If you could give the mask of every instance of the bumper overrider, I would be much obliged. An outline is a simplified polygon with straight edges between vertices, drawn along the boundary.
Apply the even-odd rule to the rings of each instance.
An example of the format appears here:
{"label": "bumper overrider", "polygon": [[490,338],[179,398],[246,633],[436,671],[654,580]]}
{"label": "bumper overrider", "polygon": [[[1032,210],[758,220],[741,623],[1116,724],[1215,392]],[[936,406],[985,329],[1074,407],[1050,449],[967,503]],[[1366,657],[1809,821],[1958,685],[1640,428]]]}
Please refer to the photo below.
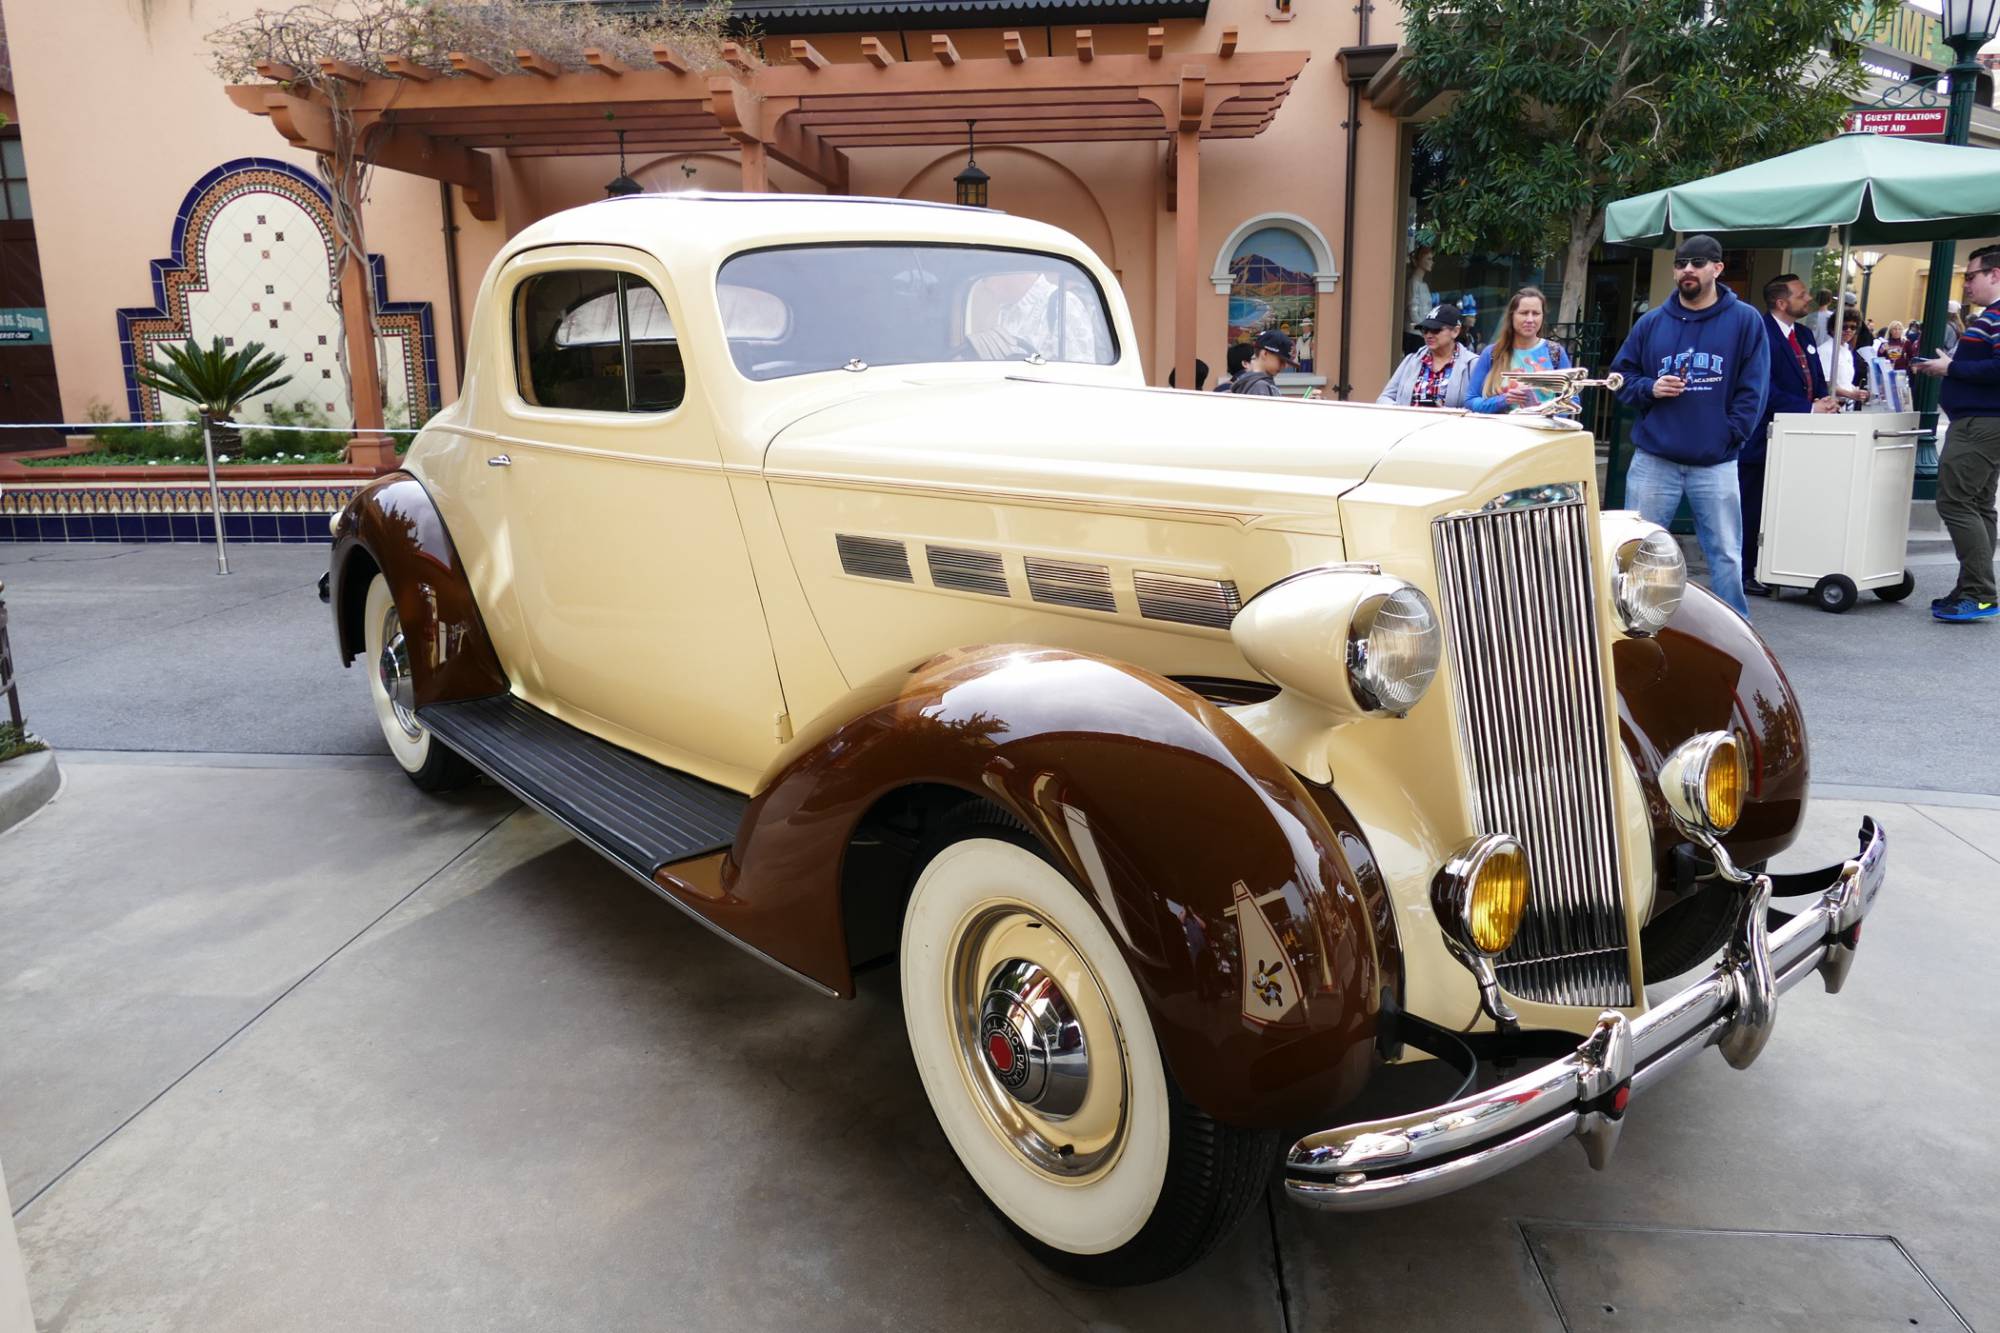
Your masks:
{"label": "bumper overrider", "polygon": [[[1702,979],[1636,1019],[1606,1010],[1591,1035],[1569,1055],[1485,1091],[1407,1115],[1333,1128],[1303,1138],[1290,1149],[1285,1166],[1287,1192],[1301,1205],[1331,1211],[1362,1211],[1404,1205],[1470,1186],[1529,1160],[1570,1137],[1579,1139],[1593,1168],[1604,1169],[1613,1153],[1630,1099],[1696,1053],[1715,1045],[1734,1068],[1747,1068],[1767,1040],[1775,1018],[1777,996],[1816,971],[1830,994],[1841,989],[1858,946],[1860,926],[1885,878],[1886,838],[1873,819],[1864,818],[1858,832],[1859,855],[1835,867],[1798,876],[1743,875],[1738,923],[1719,964]],[[1809,905],[1788,918],[1769,909],[1772,897],[1810,897]]]}

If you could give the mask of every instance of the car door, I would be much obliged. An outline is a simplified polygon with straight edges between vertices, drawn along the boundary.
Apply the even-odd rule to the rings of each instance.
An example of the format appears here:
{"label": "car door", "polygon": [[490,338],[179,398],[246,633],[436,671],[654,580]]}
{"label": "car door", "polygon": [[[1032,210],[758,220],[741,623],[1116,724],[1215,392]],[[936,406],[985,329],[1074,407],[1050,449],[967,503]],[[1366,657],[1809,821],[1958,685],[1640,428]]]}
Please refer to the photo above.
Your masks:
{"label": "car door", "polygon": [[682,359],[674,313],[679,301],[662,266],[641,252],[615,247],[568,246],[531,251],[512,261],[496,292],[505,305],[516,375],[498,394],[510,466],[505,469],[515,588],[550,711],[599,735],[715,781],[747,787],[773,755],[785,707],[747,550],[714,433],[708,395]]}

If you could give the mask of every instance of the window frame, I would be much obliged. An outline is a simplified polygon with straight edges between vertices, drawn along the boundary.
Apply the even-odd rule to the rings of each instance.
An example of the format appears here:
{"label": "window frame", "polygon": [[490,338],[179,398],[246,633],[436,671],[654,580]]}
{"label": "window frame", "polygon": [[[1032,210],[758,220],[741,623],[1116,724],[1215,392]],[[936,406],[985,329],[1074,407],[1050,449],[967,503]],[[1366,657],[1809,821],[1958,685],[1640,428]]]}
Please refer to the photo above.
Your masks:
{"label": "window frame", "polygon": [[[509,414],[534,417],[543,414],[583,417],[601,423],[655,420],[677,413],[688,404],[692,378],[684,349],[681,356],[683,386],[680,400],[668,407],[637,406],[634,401],[633,354],[628,305],[631,283],[643,284],[660,302],[675,335],[672,340],[677,348],[684,348],[681,325],[661,285],[634,264],[614,261],[600,255],[575,253],[541,254],[529,250],[516,258],[507,294],[508,354],[514,364],[508,380]],[[621,409],[561,406],[538,402],[528,395],[535,391],[530,366],[529,330],[522,314],[530,287],[539,280],[572,274],[612,276],[619,335],[619,363],[625,407]]]}

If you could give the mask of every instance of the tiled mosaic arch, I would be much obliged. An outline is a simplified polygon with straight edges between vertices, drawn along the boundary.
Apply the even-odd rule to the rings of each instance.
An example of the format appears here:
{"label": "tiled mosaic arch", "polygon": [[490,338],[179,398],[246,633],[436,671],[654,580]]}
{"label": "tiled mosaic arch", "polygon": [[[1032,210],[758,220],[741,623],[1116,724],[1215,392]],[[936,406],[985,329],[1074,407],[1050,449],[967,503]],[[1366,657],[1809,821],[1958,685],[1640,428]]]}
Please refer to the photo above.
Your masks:
{"label": "tiled mosaic arch", "polygon": [[[330,198],[320,181],[286,161],[243,157],[222,164],[204,175],[186,195],[173,223],[171,257],[151,261],[154,307],[121,309],[116,313],[131,419],[161,419],[160,394],[137,384],[134,371],[163,344],[221,335],[229,342],[257,340],[285,354],[291,380],[271,400],[316,402],[337,424],[351,421],[339,364],[344,348],[339,315]],[[385,360],[385,384],[392,416],[410,403],[435,411],[440,391],[430,302],[390,302],[383,256],[368,257]],[[247,416],[271,402],[260,398],[248,406]]]}

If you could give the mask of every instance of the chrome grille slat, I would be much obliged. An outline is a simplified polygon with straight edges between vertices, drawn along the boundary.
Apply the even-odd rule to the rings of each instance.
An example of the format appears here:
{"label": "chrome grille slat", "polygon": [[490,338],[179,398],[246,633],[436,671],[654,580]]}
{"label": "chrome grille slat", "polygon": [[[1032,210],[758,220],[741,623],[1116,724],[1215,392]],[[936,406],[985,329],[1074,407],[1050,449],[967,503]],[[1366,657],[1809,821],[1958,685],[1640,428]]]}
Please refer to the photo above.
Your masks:
{"label": "chrome grille slat", "polygon": [[1031,599],[1044,603],[1105,612],[1116,612],[1116,607],[1109,567],[1042,557],[1029,556],[1024,561]]}
{"label": "chrome grille slat", "polygon": [[938,587],[1004,597],[1008,596],[1010,591],[1001,555],[997,552],[926,545],[926,557],[933,584]]}
{"label": "chrome grille slat", "polygon": [[1610,741],[1602,713],[1606,685],[1596,642],[1595,584],[1590,564],[1589,511],[1578,488],[1566,488],[1547,503],[1522,504],[1439,517],[1432,528],[1459,730],[1470,764],[1471,813],[1477,832],[1512,832],[1525,845],[1533,878],[1529,909],[1515,943],[1495,961],[1502,986],[1523,999],[1570,1005],[1628,1005],[1634,1002],[1612,806]]}
{"label": "chrome grille slat", "polygon": [[1207,579],[1148,571],[1134,571],[1134,594],[1143,617],[1227,630],[1242,605],[1239,589],[1233,580]]}
{"label": "chrome grille slat", "polygon": [[902,542],[890,539],[836,533],[836,544],[843,571],[850,575],[904,582],[914,582],[906,548]]}

